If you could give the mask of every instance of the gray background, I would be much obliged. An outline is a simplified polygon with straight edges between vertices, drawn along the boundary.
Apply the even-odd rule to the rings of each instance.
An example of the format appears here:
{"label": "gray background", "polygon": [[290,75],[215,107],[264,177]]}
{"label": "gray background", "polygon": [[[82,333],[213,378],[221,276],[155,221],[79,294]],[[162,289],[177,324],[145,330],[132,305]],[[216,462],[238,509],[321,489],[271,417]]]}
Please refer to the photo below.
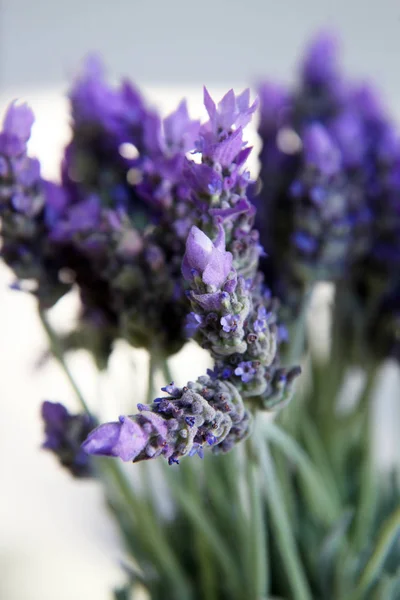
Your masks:
{"label": "gray background", "polygon": [[88,50],[100,50],[106,58],[112,72],[130,74],[140,83],[151,84],[205,83],[231,86],[251,81],[265,74],[287,77],[301,48],[312,33],[321,28],[334,28],[341,34],[345,49],[345,62],[353,72],[367,74],[382,84],[392,98],[398,92],[398,57],[400,53],[400,3],[396,0],[337,0],[329,2],[325,0],[205,0],[198,2],[191,0],[74,0],[60,2],[56,0],[2,0],[0,31],[0,75],[2,88],[60,83]]}

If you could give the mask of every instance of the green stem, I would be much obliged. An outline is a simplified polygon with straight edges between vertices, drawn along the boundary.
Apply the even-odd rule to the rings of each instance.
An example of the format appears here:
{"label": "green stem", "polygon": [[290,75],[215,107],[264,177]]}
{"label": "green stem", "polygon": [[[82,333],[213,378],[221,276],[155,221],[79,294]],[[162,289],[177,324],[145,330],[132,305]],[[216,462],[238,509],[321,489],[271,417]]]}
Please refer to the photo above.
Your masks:
{"label": "green stem", "polygon": [[164,359],[161,364],[162,372],[165,380],[168,384],[174,381],[174,380],[169,364],[167,359]]}
{"label": "green stem", "polygon": [[253,432],[253,439],[247,439],[245,443],[246,451],[246,460],[247,482],[250,499],[249,555],[249,574],[251,574],[251,579],[249,589],[247,596],[250,599],[258,600],[266,597],[269,586],[269,565],[267,551],[266,526],[262,506],[261,488],[260,483],[262,480],[255,445],[255,432]]}
{"label": "green stem", "polygon": [[379,536],[373,553],[367,563],[363,571],[358,585],[355,592],[351,597],[355,599],[361,599],[366,597],[365,595],[371,585],[379,575],[380,571],[392,544],[397,536],[400,529],[400,506],[392,514],[384,523]]}
{"label": "green stem", "polygon": [[354,532],[354,543],[357,550],[361,550],[369,536],[370,529],[376,507],[377,491],[375,472],[375,467],[373,457],[373,447],[371,415],[371,398],[374,389],[376,369],[371,368],[367,370],[367,378],[364,389],[357,408],[361,413],[362,421],[362,429],[360,434],[362,437],[360,444],[364,454],[364,461],[361,470],[361,478],[359,496],[359,502],[355,517]]}
{"label": "green stem", "polygon": [[225,583],[227,588],[229,587],[232,600],[241,594],[241,589],[238,568],[233,558],[230,546],[222,536],[219,531],[212,522],[208,518],[207,510],[202,506],[198,494],[194,495],[188,490],[180,486],[176,488],[169,469],[165,472],[169,479],[171,492],[177,503],[186,514],[192,525],[204,538],[204,542],[212,553],[215,561],[225,579]]}
{"label": "green stem", "polygon": [[285,511],[280,483],[275,473],[275,471],[267,445],[261,444],[259,448],[259,452],[263,469],[265,488],[265,494],[271,517],[271,523],[275,531],[276,538],[282,558],[283,563],[292,592],[291,600],[312,600],[312,594],[307,581],[292,531],[292,526],[288,517]]}
{"label": "green stem", "polygon": [[79,402],[86,413],[90,415],[91,413],[86,402],[73,377],[65,360],[63,350],[58,337],[56,333],[50,324],[44,311],[39,309],[39,317],[48,338],[51,352],[60,365],[66,376]]}
{"label": "green stem", "polygon": [[340,498],[338,494],[335,496],[328,490],[322,477],[302,447],[293,439],[274,423],[271,422],[266,425],[266,430],[267,438],[279,447],[282,452],[297,466],[304,480],[306,488],[305,492],[312,504],[315,510],[326,523],[331,524],[334,522],[340,513]]}
{"label": "green stem", "polygon": [[155,395],[155,388],[156,390],[155,381],[155,376],[159,366],[159,362],[156,356],[153,352],[150,352],[149,355],[148,381],[147,390],[147,403],[150,404],[154,401]]}
{"label": "green stem", "polygon": [[120,466],[115,459],[102,459],[101,473],[108,472],[111,476],[125,504],[124,508],[127,515],[131,520],[135,518],[139,529],[144,534],[141,540],[143,544],[147,544],[149,550],[154,556],[156,563],[166,579],[170,581],[174,590],[175,597],[181,600],[186,600],[191,598],[190,588],[185,575],[172,549],[164,535],[162,530],[152,517],[151,511],[146,510],[146,503],[141,502],[134,492]]}
{"label": "green stem", "polygon": [[287,364],[291,365],[300,361],[304,353],[307,334],[307,317],[310,299],[313,290],[312,286],[304,291],[295,327],[292,329],[289,342],[289,348]]}
{"label": "green stem", "polygon": [[[99,474],[106,491],[108,487],[107,482],[107,473],[111,476],[123,502],[121,509],[125,512],[128,519],[132,521],[134,514],[140,522],[139,528],[142,532],[147,534],[143,536],[143,543],[147,543],[149,549],[154,555],[165,577],[171,581],[177,597],[181,600],[186,600],[191,597],[187,582],[180,566],[161,530],[150,514],[145,513],[144,507],[134,493],[119,465],[115,459],[105,459],[101,461],[95,461],[100,465]],[[50,324],[44,311],[40,310],[39,316],[48,337],[51,351],[63,370],[78,400],[85,411],[90,414],[89,408],[66,363],[63,351],[57,335]],[[155,363],[151,361],[152,365],[150,370],[154,378]]]}
{"label": "green stem", "polygon": [[[200,574],[199,582],[202,589],[202,597],[208,600],[218,600],[218,576],[215,572],[213,558],[210,552],[210,548],[204,535],[199,529],[195,529],[194,534],[194,544],[197,557]],[[201,491],[199,488],[199,479],[192,464],[188,464],[185,471],[188,488],[193,495],[201,496]]]}
{"label": "green stem", "polygon": [[331,464],[328,452],[316,423],[309,416],[305,411],[300,422],[301,427],[300,434],[301,432],[300,445],[308,451],[308,455],[313,459],[317,472],[323,474],[324,482],[327,492],[332,498],[334,503],[339,507],[341,503],[341,496],[340,491],[333,468]]}

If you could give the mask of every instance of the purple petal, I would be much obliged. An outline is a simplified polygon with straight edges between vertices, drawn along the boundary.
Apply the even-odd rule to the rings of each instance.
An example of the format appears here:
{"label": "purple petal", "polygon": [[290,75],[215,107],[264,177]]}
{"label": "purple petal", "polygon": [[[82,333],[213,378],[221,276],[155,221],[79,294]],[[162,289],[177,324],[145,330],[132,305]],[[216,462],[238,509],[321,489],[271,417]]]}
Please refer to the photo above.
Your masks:
{"label": "purple petal", "polygon": [[185,255],[186,263],[191,269],[195,269],[201,272],[204,270],[210,258],[213,248],[213,244],[206,234],[204,234],[197,226],[193,226],[189,233],[186,244],[186,251]]}
{"label": "purple petal", "polygon": [[69,414],[67,410],[61,403],[57,403],[46,401],[44,401],[41,408],[41,414],[44,421],[49,424],[53,427],[62,426],[65,420],[68,418]]}
{"label": "purple petal", "polygon": [[232,254],[229,252],[222,252],[216,248],[215,248],[207,265],[203,273],[202,280],[208,285],[213,285],[219,288],[225,282],[232,267]]}
{"label": "purple petal", "polygon": [[230,89],[223,97],[218,104],[218,114],[219,112],[218,124],[224,131],[228,131],[234,123],[235,117],[236,108],[235,95],[233,89]]}
{"label": "purple petal", "polygon": [[224,141],[209,148],[206,152],[214,161],[219,163],[223,166],[229,166],[242,149],[243,142],[242,135],[242,129],[240,127],[230,135]]}
{"label": "purple petal", "polygon": [[204,94],[204,105],[206,109],[209,116],[210,120],[212,123],[215,121],[216,115],[216,106],[209,93],[206,87],[204,86],[203,90]]}
{"label": "purple petal", "polygon": [[92,431],[82,445],[82,447],[87,454],[119,457],[125,461],[130,461],[137,457],[144,448],[148,439],[147,435],[138,424],[128,417],[121,417],[119,422],[108,423],[101,425]]}
{"label": "purple petal", "polygon": [[[212,216],[219,216],[224,220],[235,217],[239,215],[248,212],[250,213],[254,212],[254,208],[247,199],[242,198],[232,207],[228,208],[210,209],[209,211]],[[218,245],[215,243],[216,247]]]}
{"label": "purple petal", "polygon": [[168,428],[167,424],[163,418],[156,414],[150,411],[143,411],[139,414],[150,423],[159,436],[165,440],[168,432]]}
{"label": "purple petal", "polygon": [[334,82],[336,80],[338,73],[337,57],[338,53],[338,43],[336,37],[330,32],[322,32],[314,40],[309,48],[303,63],[302,71],[304,79],[311,84],[318,84]]}
{"label": "purple petal", "polygon": [[31,129],[34,122],[34,116],[32,110],[25,104],[17,105],[13,102],[8,109],[4,119],[3,126],[4,132],[10,135],[14,136],[22,141],[26,142],[29,138],[31,134]]}

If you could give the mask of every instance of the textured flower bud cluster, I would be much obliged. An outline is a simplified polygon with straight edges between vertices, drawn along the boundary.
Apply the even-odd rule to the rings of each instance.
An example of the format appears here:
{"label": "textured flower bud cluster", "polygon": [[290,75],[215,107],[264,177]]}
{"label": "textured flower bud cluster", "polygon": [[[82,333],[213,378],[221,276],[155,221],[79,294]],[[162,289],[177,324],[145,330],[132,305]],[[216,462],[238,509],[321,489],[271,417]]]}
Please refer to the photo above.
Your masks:
{"label": "textured flower bud cluster", "polygon": [[192,228],[188,236],[182,269],[183,275],[190,283],[191,289],[188,295],[193,311],[189,316],[189,327],[195,325],[201,335],[203,347],[209,349],[216,355],[226,356],[236,352],[242,353],[246,347],[244,325],[251,308],[249,294],[246,288],[243,278],[239,277],[232,268],[232,254],[225,250],[225,233],[220,224],[218,238],[214,244],[197,226]]}
{"label": "textured flower bud cluster", "polygon": [[162,389],[170,396],[158,398],[150,405],[138,405],[140,413],[127,417],[121,417],[118,422],[101,425],[90,434],[83,445],[84,450],[89,454],[121,457],[125,461],[135,462],[163,456],[168,460],[169,464],[179,462],[180,457],[198,454],[202,457],[204,447],[212,447],[213,451],[226,451],[248,434],[250,418],[235,387],[228,382],[214,381],[207,376],[199,378],[197,382],[189,382],[185,388],[178,388],[171,384]]}
{"label": "textured flower bud cluster", "polygon": [[215,365],[213,371],[209,373],[212,378],[232,382],[245,400],[254,405],[267,410],[274,410],[282,407],[292,399],[295,378],[300,374],[300,367],[285,368],[280,366],[279,359],[279,344],[287,339],[287,332],[284,326],[278,324],[277,319],[279,304],[263,283],[263,279],[260,273],[253,281],[245,284],[249,294],[248,301],[251,307],[244,329],[244,344],[243,351],[233,353],[226,357],[215,355]]}
{"label": "textured flower bud cluster", "polygon": [[45,401],[42,406],[42,416],[45,426],[45,440],[43,444],[43,448],[53,452],[57,457],[62,465],[68,469],[73,476],[80,478],[88,477],[92,476],[91,462],[90,458],[81,447],[82,443],[96,424],[93,418],[85,414],[71,415],[62,404]]}
{"label": "textured flower bud cluster", "polygon": [[263,290],[262,277],[248,283],[232,268],[232,255],[225,250],[223,229],[221,225],[219,234],[214,244],[199,228],[193,227],[188,236],[182,270],[191,287],[189,296],[193,310],[191,318],[198,323],[198,338],[215,359],[215,369],[181,390],[172,383],[164,389],[173,399],[158,398],[150,405],[139,404],[139,415],[120,418],[120,422],[104,424],[91,433],[83,446],[87,453],[119,457],[125,460],[137,461],[162,455],[172,463],[187,455],[202,454],[205,446],[212,446],[217,451],[227,451],[249,433],[250,417],[245,407],[245,399],[255,407],[271,409],[278,408],[291,399],[294,381],[301,370],[297,367],[290,369],[279,368],[277,349],[278,328],[276,324],[276,307],[268,294]]}

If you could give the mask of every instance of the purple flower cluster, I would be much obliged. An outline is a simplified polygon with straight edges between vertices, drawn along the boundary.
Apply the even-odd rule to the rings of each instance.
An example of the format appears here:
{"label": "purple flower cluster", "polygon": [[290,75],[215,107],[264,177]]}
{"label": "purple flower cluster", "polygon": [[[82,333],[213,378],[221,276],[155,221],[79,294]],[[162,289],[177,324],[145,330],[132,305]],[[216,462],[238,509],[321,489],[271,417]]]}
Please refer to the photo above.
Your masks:
{"label": "purple flower cluster", "polygon": [[293,391],[293,383],[300,371],[297,367],[288,370],[279,367],[276,304],[264,287],[257,263],[261,252],[257,235],[253,229],[254,209],[245,195],[248,178],[242,170],[243,155],[248,153],[242,140],[241,124],[246,122],[255,106],[249,107],[248,92],[237,97],[230,91],[217,107],[205,91],[205,103],[211,119],[201,129],[197,148],[202,152],[201,163],[188,162],[186,171],[194,220],[203,228],[193,225],[188,233],[181,271],[189,286],[187,296],[192,310],[187,321],[187,329],[194,333],[200,344],[209,351],[215,362],[214,370],[181,389],[172,384],[164,389],[172,398],[159,398],[149,405],[139,405],[139,414],[120,418],[119,422],[104,424],[91,433],[84,445],[86,452],[137,461],[162,455],[172,463],[187,455],[202,454],[204,447],[212,446],[214,451],[227,451],[249,433],[250,415],[244,403],[254,408],[276,409],[289,401]]}
{"label": "purple flower cluster", "polygon": [[[83,445],[86,452],[96,455],[117,456],[127,461],[138,461],[163,455],[172,464],[184,456],[196,454],[202,456],[204,447],[211,446],[215,452],[230,450],[233,445],[248,435],[251,421],[249,412],[245,407],[245,400],[261,408],[274,409],[289,401],[293,391],[293,384],[300,371],[298,367],[287,370],[278,366],[277,347],[276,306],[262,286],[261,277],[252,285],[247,284],[232,268],[232,257],[224,248],[222,228],[220,236],[214,244],[203,232],[194,227],[188,237],[182,270],[192,286],[190,297],[192,306],[197,312],[191,314],[201,316],[200,330],[204,345],[215,359],[215,369],[181,389],[172,384],[163,389],[173,398],[158,398],[150,405],[138,404],[139,414],[120,418],[119,422],[102,424],[91,433]],[[235,328],[224,327],[225,322],[232,324],[234,314]],[[258,323],[258,333],[255,332],[254,323]],[[219,317],[225,311],[227,316]]]}
{"label": "purple flower cluster", "polygon": [[[216,361],[214,371],[181,389],[170,385],[166,390],[172,398],[157,399],[149,406],[139,405],[140,414],[97,428],[83,445],[87,453],[111,455],[135,461],[162,455],[171,463],[188,454],[201,453],[206,446],[225,451],[249,433],[250,417],[245,402],[255,408],[277,408],[290,399],[298,369],[285,370],[279,366],[276,308],[258,273],[259,259],[263,252],[254,223],[256,210],[247,197],[249,174],[245,164],[251,150],[243,139],[243,127],[247,125],[258,104],[250,102],[249,89],[237,96],[231,89],[217,105],[204,89],[204,102],[210,119],[202,126],[189,118],[185,101],[164,121],[146,107],[139,93],[127,81],[114,88],[107,83],[102,65],[90,56],[70,93],[72,120],[72,138],[65,151],[60,186],[42,180],[38,162],[28,157],[25,149],[34,117],[26,107],[10,107],[0,139],[0,184],[2,193],[4,257],[17,274],[21,288],[28,277],[34,281],[41,308],[49,308],[74,285],[78,289],[81,301],[80,327],[62,339],[64,350],[81,346],[91,349],[100,367],[105,367],[114,340],[120,336],[133,345],[156,349],[165,356],[178,350],[191,333]],[[60,405],[45,405],[49,448],[65,453],[79,417],[71,417]],[[30,270],[23,270],[26,251],[19,238],[19,227],[29,232]],[[200,155],[200,161],[187,157],[190,150]],[[68,461],[73,463],[72,449]]]}
{"label": "purple flower cluster", "polygon": [[47,234],[46,219],[46,205],[48,198],[58,194],[58,187],[42,180],[40,173],[40,166],[37,160],[29,157],[27,153],[27,145],[34,119],[32,111],[26,106],[13,103],[7,110],[0,135],[0,202],[2,257],[13,270],[17,278],[14,287],[18,289],[24,289],[29,286],[33,286],[42,307],[50,306],[71,287],[60,280],[58,258],[53,251]]}
{"label": "purple flower cluster", "polygon": [[[194,147],[200,122],[190,120],[184,101],[172,115],[163,120],[147,108],[138,92],[126,81],[116,89],[107,84],[102,66],[96,59],[90,57],[70,93],[72,116],[72,140],[66,149],[62,167],[62,186],[41,180],[38,161],[28,158],[25,148],[33,118],[28,108],[11,106],[6,116],[0,151],[0,184],[1,192],[3,257],[19,278],[16,286],[25,289],[27,279],[31,280],[42,307],[49,308],[74,284],[79,290],[82,308],[79,328],[63,340],[64,347],[90,346],[99,364],[105,366],[114,338],[123,337],[134,346],[157,347],[166,355],[177,351],[186,340],[185,323],[187,308],[180,270],[186,236],[191,223],[192,209],[185,180],[186,152]],[[97,329],[96,344],[87,345],[88,333]]]}
{"label": "purple flower cluster", "polygon": [[45,401],[42,406],[42,416],[45,426],[45,440],[43,444],[43,448],[49,450],[55,454],[62,465],[68,469],[73,476],[81,478],[92,476],[92,471],[90,458],[86,452],[82,449],[81,444],[96,424],[93,418],[86,414],[71,415],[62,404]]}
{"label": "purple flower cluster", "polygon": [[303,290],[319,280],[336,281],[345,276],[350,268],[369,248],[373,223],[376,216],[376,201],[390,165],[398,154],[395,131],[373,89],[365,85],[345,80],[339,66],[336,40],[332,36],[323,34],[312,43],[303,60],[298,87],[291,90],[269,83],[260,86],[261,116],[259,131],[262,141],[260,183],[262,187],[258,201],[257,224],[261,232],[261,240],[270,259],[266,262],[265,271],[275,293],[297,310]]}
{"label": "purple flower cluster", "polygon": [[181,457],[198,454],[202,457],[204,447],[212,447],[213,451],[226,451],[247,435],[250,417],[244,407],[240,396],[234,386],[228,382],[214,381],[207,377],[200,377],[196,383],[190,382],[183,389],[175,387],[173,383],[163,389],[169,396],[156,399],[151,405],[138,405],[140,413],[127,417],[120,417],[119,421],[101,425],[90,433],[82,448],[89,454],[119,457],[123,460],[137,462],[162,456],[168,460],[169,464],[178,463]]}
{"label": "purple flower cluster", "polygon": [[245,163],[251,151],[243,139],[243,128],[250,120],[257,107],[257,101],[250,105],[249,89],[237,97],[231,89],[216,106],[205,87],[204,92],[204,102],[210,119],[200,128],[197,150],[201,153],[201,163],[187,162],[186,179],[191,191],[190,197],[197,216],[195,223],[211,238],[217,235],[221,224],[225,233],[226,248],[232,255],[233,264],[239,275],[248,278],[253,277],[258,267],[258,262],[262,249],[259,243],[258,233],[254,228],[255,209],[247,197],[247,188],[251,177]]}

